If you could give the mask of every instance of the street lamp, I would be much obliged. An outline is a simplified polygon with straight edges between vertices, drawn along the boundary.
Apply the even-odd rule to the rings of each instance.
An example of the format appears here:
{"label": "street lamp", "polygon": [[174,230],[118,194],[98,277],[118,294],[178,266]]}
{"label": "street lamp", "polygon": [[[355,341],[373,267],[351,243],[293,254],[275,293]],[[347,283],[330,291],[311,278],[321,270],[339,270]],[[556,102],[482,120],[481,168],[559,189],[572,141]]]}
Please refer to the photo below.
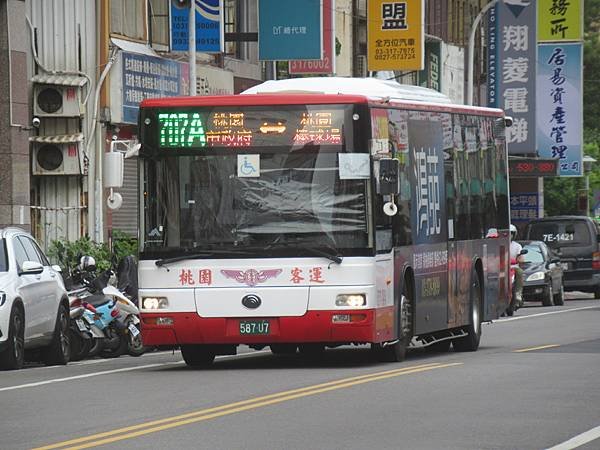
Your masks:
{"label": "street lamp", "polygon": [[474,62],[474,44],[476,31],[480,21],[490,8],[494,6],[499,0],[493,0],[484,6],[484,7],[476,17],[471,27],[469,36],[468,49],[468,67],[467,71],[468,73],[467,96],[467,105],[473,105],[473,87],[474,83],[473,76],[474,68],[473,70]]}
{"label": "street lamp", "polygon": [[591,170],[592,164],[597,160],[587,155],[583,155],[582,161],[583,167],[584,182],[585,200],[583,203],[584,208],[579,209],[585,209],[585,215],[589,215],[589,173]]}

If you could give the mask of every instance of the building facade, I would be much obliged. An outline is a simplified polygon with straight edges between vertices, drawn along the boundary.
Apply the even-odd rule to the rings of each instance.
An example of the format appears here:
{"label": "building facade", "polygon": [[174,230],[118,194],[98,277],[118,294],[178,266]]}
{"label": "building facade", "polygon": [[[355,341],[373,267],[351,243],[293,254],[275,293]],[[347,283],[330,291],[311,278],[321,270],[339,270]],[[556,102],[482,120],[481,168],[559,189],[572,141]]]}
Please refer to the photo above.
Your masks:
{"label": "building facade", "polygon": [[[103,161],[105,152],[130,150],[137,137],[137,104],[144,98],[168,95],[188,95],[190,86],[188,54],[177,49],[173,39],[174,3],[170,0],[0,0],[0,136],[0,182],[0,222],[2,226],[14,224],[29,229],[47,247],[54,239],[74,240],[85,235],[99,242],[109,239],[113,229],[137,236],[138,181],[135,156],[125,160],[124,184],[118,190],[123,198],[121,209],[113,210],[107,207],[108,190],[104,186]],[[425,2],[426,70],[413,72],[369,73],[366,66],[366,22],[367,0],[335,0],[333,8],[335,47],[335,76],[376,76],[429,87],[447,94],[458,104],[465,100],[465,51],[470,25],[485,0],[432,0]],[[258,0],[221,0],[224,43],[217,52],[198,52],[196,56],[196,95],[213,95],[237,93],[276,75],[274,63],[259,61],[257,36],[258,22]],[[479,38],[475,56],[478,86],[483,79],[485,51]],[[283,76],[290,76],[284,67]]]}

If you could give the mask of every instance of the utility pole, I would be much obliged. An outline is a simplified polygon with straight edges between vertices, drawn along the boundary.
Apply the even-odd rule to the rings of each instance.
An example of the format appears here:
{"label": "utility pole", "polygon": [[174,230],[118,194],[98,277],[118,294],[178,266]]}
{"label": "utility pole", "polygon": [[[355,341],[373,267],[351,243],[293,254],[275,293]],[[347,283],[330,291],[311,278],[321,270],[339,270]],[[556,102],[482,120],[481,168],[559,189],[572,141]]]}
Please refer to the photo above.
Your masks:
{"label": "utility pole", "polygon": [[195,96],[197,83],[196,82],[196,38],[196,15],[195,0],[191,0],[190,3],[188,24],[189,46],[188,52],[189,62],[189,73],[190,77],[189,96]]}

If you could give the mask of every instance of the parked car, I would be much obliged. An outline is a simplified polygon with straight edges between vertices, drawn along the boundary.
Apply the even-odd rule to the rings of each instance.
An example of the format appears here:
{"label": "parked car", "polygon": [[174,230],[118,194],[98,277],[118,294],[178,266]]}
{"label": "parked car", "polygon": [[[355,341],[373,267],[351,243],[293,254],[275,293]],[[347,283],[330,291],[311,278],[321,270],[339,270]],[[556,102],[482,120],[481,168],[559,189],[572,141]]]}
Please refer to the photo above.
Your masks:
{"label": "parked car", "polygon": [[522,255],[520,266],[523,270],[523,301],[541,301],[543,306],[564,305],[563,270],[558,257],[547,245],[540,241],[519,241],[526,253]]}
{"label": "parked car", "polygon": [[69,303],[59,266],[51,266],[47,258],[31,235],[19,228],[0,229],[0,367],[7,369],[17,369],[23,366],[26,351],[38,354],[47,365],[65,364],[69,361],[70,345],[68,334],[69,326]]}
{"label": "parked car", "polygon": [[594,293],[596,299],[600,299],[600,226],[593,220],[586,216],[556,216],[532,220],[525,228],[524,238],[530,240],[540,240],[549,246],[560,258],[564,273],[564,290],[569,291],[578,291]]}

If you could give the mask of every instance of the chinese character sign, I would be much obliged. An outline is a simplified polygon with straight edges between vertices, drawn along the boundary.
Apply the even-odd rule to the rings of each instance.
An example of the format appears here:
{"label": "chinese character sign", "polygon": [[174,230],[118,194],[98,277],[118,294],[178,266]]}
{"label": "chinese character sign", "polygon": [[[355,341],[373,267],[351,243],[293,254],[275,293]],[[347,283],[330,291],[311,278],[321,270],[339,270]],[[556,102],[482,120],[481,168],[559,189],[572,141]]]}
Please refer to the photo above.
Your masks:
{"label": "chinese character sign", "polygon": [[538,217],[539,203],[539,192],[521,192],[521,193],[510,194],[510,200],[511,222],[527,222]]}
{"label": "chinese character sign", "polygon": [[152,56],[125,52],[121,52],[122,58],[122,123],[137,123],[139,104],[143,99],[170,96],[188,95],[189,90],[189,75],[188,64]]}
{"label": "chinese character sign", "polygon": [[335,72],[335,68],[334,31],[334,22],[335,0],[322,0],[323,40],[323,57],[318,60],[293,60],[289,62],[289,74],[331,74]]}
{"label": "chinese character sign", "polygon": [[487,66],[495,71],[490,76],[492,89],[488,93],[489,105],[504,109],[507,115],[513,117],[513,126],[506,129],[506,137],[510,154],[535,154],[535,133],[536,89],[535,85],[536,37],[536,7],[535,2],[524,2],[498,2],[493,13],[495,36],[488,36],[490,48],[495,48],[495,54],[491,52],[490,57],[494,61]]}
{"label": "chinese character sign", "polygon": [[538,41],[575,41],[582,40],[582,6],[583,0],[538,0]]}
{"label": "chinese character sign", "polygon": [[539,44],[538,51],[537,82],[538,87],[537,100],[539,111],[537,117],[537,132],[538,152],[540,157],[559,159],[559,172],[561,176],[580,176],[582,172],[582,122],[583,109],[582,86],[582,43],[572,43],[570,44]]}
{"label": "chinese character sign", "polygon": [[316,60],[322,58],[322,33],[321,0],[259,0],[259,21],[258,36],[259,60]]}
{"label": "chinese character sign", "polygon": [[368,7],[367,28],[368,70],[422,70],[424,66],[424,0],[416,0],[395,1],[390,0],[368,0]]}
{"label": "chinese character sign", "polygon": [[[217,53],[224,51],[224,43],[222,23],[222,9],[221,0],[201,0],[203,1],[191,0],[195,4],[196,30],[196,51],[200,52]],[[175,2],[171,2],[171,45],[173,51],[187,51],[189,47],[189,33],[188,29],[189,15],[189,8],[176,6]]]}
{"label": "chinese character sign", "polygon": [[416,187],[412,190],[412,225],[413,239],[416,244],[425,243],[441,242],[446,240],[447,223],[444,219],[446,207],[445,203],[446,199],[443,167],[444,163],[442,150],[443,142],[443,135],[440,121],[436,122],[424,120],[409,120],[408,129],[408,138],[414,178]]}

